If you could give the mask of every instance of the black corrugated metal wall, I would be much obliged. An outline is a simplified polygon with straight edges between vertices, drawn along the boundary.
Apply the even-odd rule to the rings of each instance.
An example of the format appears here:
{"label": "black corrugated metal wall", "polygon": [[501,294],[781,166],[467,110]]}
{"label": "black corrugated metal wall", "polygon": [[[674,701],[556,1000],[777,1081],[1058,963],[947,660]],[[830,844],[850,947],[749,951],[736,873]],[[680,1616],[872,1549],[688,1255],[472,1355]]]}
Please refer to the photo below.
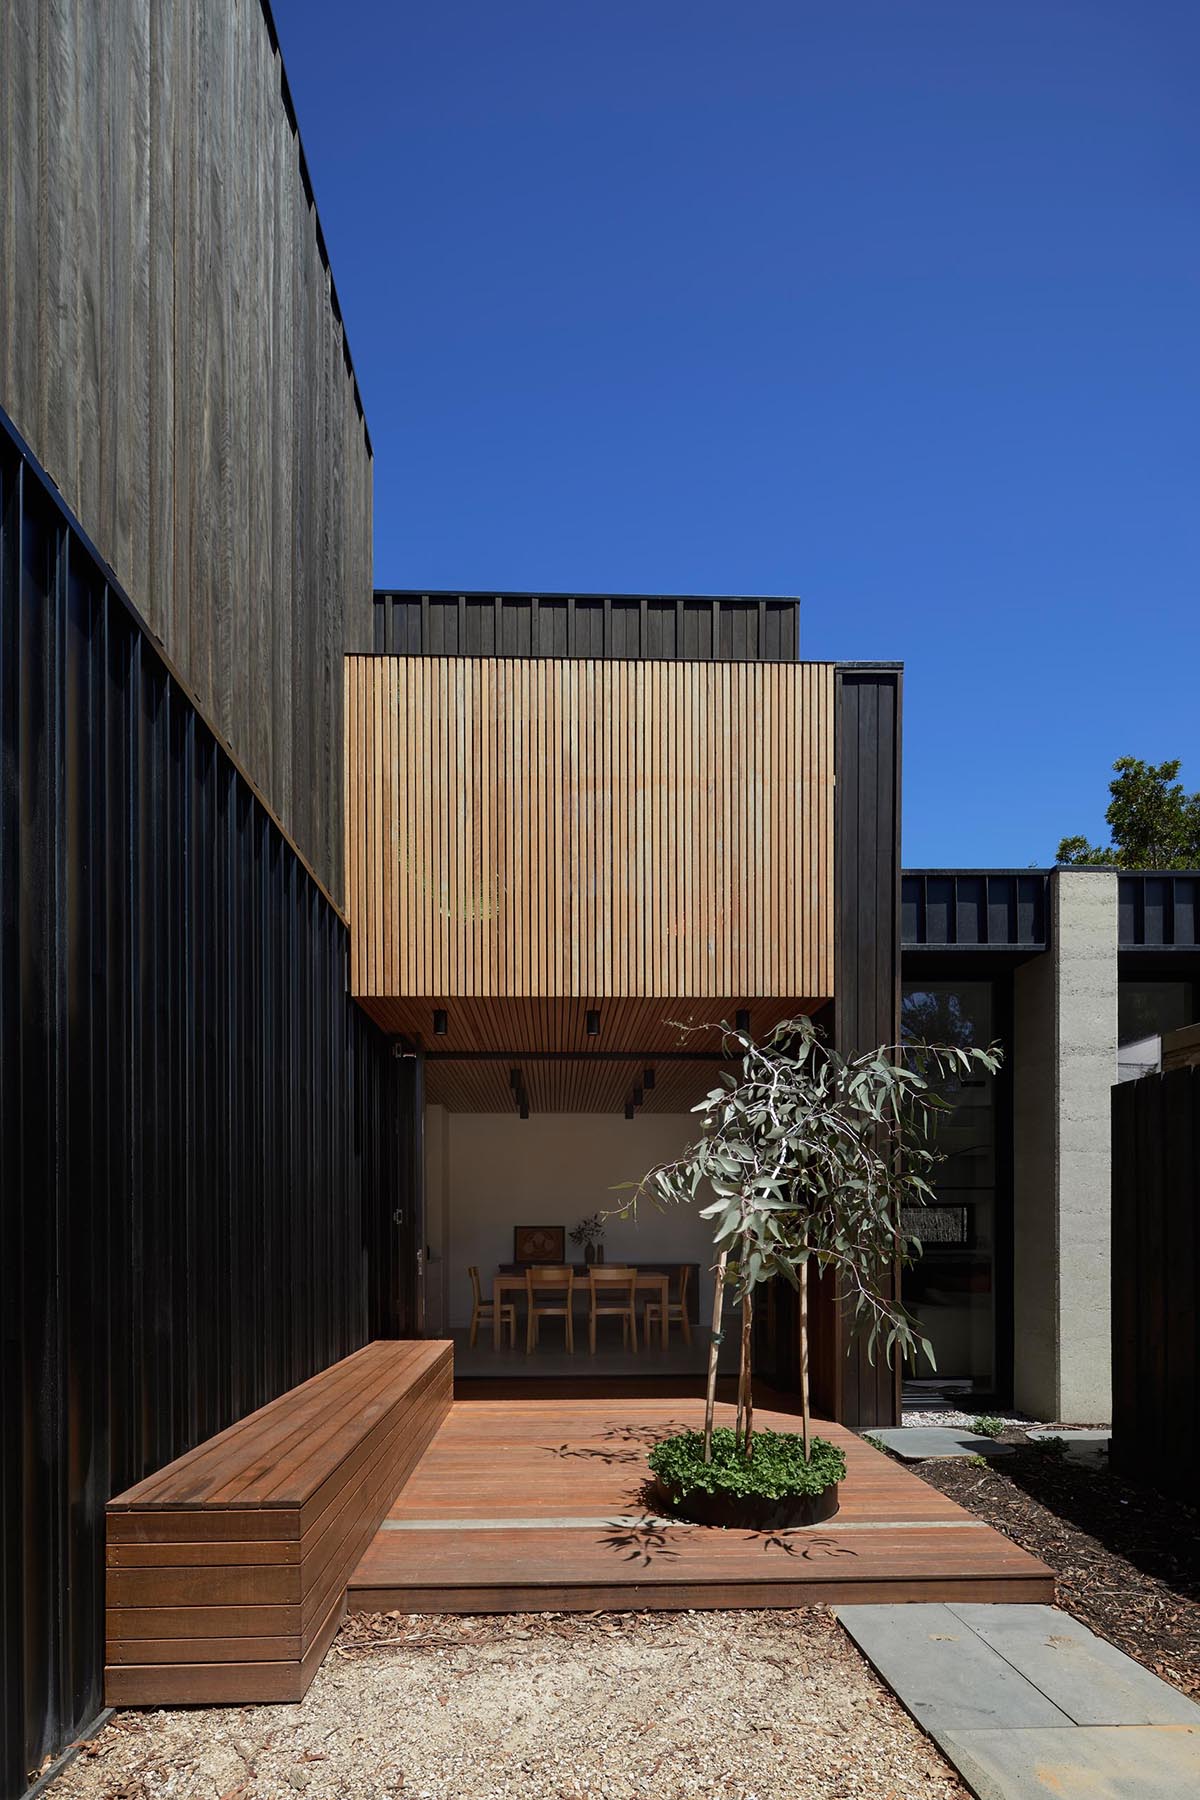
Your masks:
{"label": "black corrugated metal wall", "polygon": [[0,414],[0,1306],[2,1711],[3,1793],[10,1796],[102,1706],[103,1509],[108,1496],[367,1340],[414,1329],[420,1065],[401,1062],[347,996],[347,927],[173,677],[129,606]]}
{"label": "black corrugated metal wall", "polygon": [[799,601],[794,598],[676,596],[495,594],[377,590],[374,595],[374,650],[379,653],[413,655],[459,655],[660,659],[795,660],[799,655]]}

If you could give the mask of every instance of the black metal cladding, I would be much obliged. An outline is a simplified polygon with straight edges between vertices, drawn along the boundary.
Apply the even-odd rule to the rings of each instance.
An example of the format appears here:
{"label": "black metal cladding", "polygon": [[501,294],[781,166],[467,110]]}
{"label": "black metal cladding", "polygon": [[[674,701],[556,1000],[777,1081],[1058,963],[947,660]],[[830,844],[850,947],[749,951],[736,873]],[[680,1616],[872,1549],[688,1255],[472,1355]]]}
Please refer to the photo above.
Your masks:
{"label": "black metal cladding", "polygon": [[10,1796],[102,1706],[104,1505],[115,1492],[371,1338],[415,1328],[420,1064],[400,1061],[347,995],[347,928],[168,670],[122,595],[0,415],[0,1183],[0,1330],[3,1342],[0,1584],[3,1793]]}
{"label": "black metal cladding", "polygon": [[495,594],[380,590],[375,592],[374,652],[387,654],[719,660],[795,660],[799,654],[799,601],[791,598]]}
{"label": "black metal cladding", "polygon": [[1003,870],[969,871],[921,870],[904,872],[902,879],[901,932],[904,949],[993,949],[1032,952],[1045,949],[1048,941],[1048,872]]}
{"label": "black metal cladding", "polygon": [[1137,872],[1120,875],[1118,885],[1118,941],[1120,949],[1176,950],[1194,951],[1200,947],[1200,871],[1178,873]]}
{"label": "black metal cladding", "polygon": [[1121,1249],[1111,1260],[1113,1396],[1111,1456],[1113,1471],[1136,1480],[1153,1468],[1156,1487],[1192,1505],[1200,1478],[1200,1253],[1200,1068],[1182,1068],[1119,1083],[1112,1088],[1112,1242]]}

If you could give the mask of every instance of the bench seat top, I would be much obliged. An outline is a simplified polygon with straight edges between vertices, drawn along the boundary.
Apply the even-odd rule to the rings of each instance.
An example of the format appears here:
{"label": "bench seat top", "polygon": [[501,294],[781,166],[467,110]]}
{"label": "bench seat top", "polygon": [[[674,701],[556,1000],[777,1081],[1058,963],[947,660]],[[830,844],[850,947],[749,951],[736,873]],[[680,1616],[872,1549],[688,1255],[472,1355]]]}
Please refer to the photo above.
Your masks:
{"label": "bench seat top", "polygon": [[210,1509],[301,1508],[372,1430],[410,1395],[415,1402],[440,1366],[450,1367],[451,1345],[446,1341],[378,1340],[327,1368],[151,1474],[108,1502],[110,1512]]}

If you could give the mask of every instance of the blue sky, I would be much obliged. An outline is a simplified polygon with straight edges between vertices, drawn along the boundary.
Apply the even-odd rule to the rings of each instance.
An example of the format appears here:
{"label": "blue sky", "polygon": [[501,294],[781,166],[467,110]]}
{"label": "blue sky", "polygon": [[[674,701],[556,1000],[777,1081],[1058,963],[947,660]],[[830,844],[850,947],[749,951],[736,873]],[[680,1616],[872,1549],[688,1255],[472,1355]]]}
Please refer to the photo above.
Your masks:
{"label": "blue sky", "polygon": [[722,0],[436,0],[436,4],[275,0],[277,21],[375,446],[376,582],[385,586],[800,594],[806,657],[902,659],[906,665],[904,858],[909,865],[1047,863],[1064,832],[1102,834],[1108,767],[1117,755],[1182,756],[1192,788],[1200,775],[1200,5],[1166,0]]}

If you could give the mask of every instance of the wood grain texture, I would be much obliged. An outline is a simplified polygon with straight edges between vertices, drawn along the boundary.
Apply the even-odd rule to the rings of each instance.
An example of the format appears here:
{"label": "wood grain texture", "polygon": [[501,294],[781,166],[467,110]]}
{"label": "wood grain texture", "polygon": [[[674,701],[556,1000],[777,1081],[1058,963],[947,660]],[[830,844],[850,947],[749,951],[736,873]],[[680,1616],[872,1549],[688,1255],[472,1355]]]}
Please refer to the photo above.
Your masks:
{"label": "wood grain texture", "polygon": [[451,1346],[440,1342],[378,1341],[324,1371],[114,1498],[108,1510],[105,1691],[110,1703],[157,1704],[185,1701],[299,1698],[341,1616],[347,1577],[450,1409],[453,1379]]}
{"label": "wood grain texture", "polygon": [[[619,1523],[654,1510],[645,1493],[649,1444],[672,1431],[700,1425],[704,1407],[700,1395],[589,1397],[525,1384],[529,1397],[489,1382],[497,1398],[458,1399],[349,1581],[350,1610],[504,1611],[769,1606],[931,1599],[1052,1601],[1054,1576],[1046,1566],[845,1428],[823,1420],[816,1429],[845,1450],[848,1471],[837,1516],[816,1528],[772,1534],[687,1526],[649,1527]],[[794,1431],[796,1416],[784,1397],[763,1392],[755,1414],[761,1426]],[[602,1525],[554,1525],[562,1517],[613,1521]],[[486,1522],[457,1532],[443,1527],[454,1519]],[[735,1408],[724,1401],[718,1423],[731,1423]]]}
{"label": "wood grain texture", "polygon": [[357,996],[457,998],[772,997],[815,1002],[833,993],[833,669],[831,665],[372,656],[347,659],[347,864],[351,872],[352,990]]}
{"label": "wood grain texture", "polygon": [[335,900],[342,905],[342,653],[371,643],[372,462],[370,445],[294,121],[284,100],[282,62],[257,0],[203,0],[175,9],[144,0],[52,0],[3,8],[0,26],[0,402],[56,482],[220,735]]}

